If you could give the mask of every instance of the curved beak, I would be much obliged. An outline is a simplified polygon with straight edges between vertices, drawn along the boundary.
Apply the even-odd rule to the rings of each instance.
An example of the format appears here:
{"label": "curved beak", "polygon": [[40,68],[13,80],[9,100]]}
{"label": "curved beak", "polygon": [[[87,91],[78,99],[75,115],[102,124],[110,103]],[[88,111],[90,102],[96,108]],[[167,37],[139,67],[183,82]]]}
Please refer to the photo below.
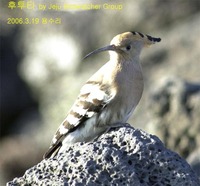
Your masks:
{"label": "curved beak", "polygon": [[103,47],[95,50],[86,55],[83,59],[85,59],[89,57],[94,54],[100,53],[101,52],[110,50],[115,51],[116,49],[115,45],[110,45]]}

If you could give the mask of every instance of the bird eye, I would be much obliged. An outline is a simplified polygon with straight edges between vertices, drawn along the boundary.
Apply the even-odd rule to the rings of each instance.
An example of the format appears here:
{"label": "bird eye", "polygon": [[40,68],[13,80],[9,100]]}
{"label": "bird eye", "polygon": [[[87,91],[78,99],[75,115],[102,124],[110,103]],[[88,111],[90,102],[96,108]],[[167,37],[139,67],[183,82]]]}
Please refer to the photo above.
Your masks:
{"label": "bird eye", "polygon": [[129,51],[131,49],[131,45],[127,45],[129,46],[126,46],[126,50]]}

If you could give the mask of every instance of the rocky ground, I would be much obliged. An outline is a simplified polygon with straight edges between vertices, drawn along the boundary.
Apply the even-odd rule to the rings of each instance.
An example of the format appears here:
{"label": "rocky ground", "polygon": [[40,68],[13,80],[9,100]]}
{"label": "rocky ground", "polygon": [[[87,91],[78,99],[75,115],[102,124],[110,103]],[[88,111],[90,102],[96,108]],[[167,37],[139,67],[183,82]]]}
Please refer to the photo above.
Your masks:
{"label": "rocky ground", "polygon": [[[0,170],[0,180],[2,185],[16,176],[21,176],[27,168],[32,166],[40,161],[51,140],[52,136],[71,106],[84,82],[103,64],[108,60],[108,55],[104,54],[96,55],[85,61],[81,60],[84,55],[95,49],[108,44],[116,34],[131,30],[138,31],[162,38],[162,42],[143,51],[141,59],[144,74],[145,86],[143,97],[136,111],[129,121],[134,127],[141,128],[149,133],[156,134],[165,144],[169,148],[175,151],[188,160],[195,170],[199,173],[199,152],[200,146],[199,142],[200,122],[200,87],[199,64],[200,55],[199,51],[200,45],[200,40],[198,36],[200,32],[200,15],[199,11],[200,1],[196,0],[190,1],[171,1],[153,0],[149,2],[143,0],[136,2],[129,1],[123,2],[123,9],[119,11],[109,10],[65,12],[50,11],[42,12],[21,11],[20,16],[58,17],[62,17],[62,25],[7,25],[7,17],[19,17],[19,12],[15,10],[8,10],[6,2],[2,1],[1,20],[3,26],[0,33],[1,45],[1,107]],[[114,3],[121,3],[119,0]]]}

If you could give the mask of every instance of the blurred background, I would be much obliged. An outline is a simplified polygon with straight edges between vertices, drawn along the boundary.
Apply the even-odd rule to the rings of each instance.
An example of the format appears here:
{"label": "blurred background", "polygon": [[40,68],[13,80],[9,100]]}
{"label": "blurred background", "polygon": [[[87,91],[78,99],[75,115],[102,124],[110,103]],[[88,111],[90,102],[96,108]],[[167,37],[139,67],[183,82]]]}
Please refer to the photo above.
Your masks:
{"label": "blurred background", "polygon": [[[32,1],[13,1],[1,0],[0,5],[0,83],[1,87],[0,98],[0,186],[16,177],[22,176],[25,170],[42,160],[42,156],[47,149],[56,130],[66,115],[77,96],[81,87],[87,79],[110,58],[107,53],[98,54],[83,61],[82,58],[88,53],[95,49],[109,44],[114,35],[127,31],[137,31],[162,38],[161,42],[149,48],[144,49],[141,58],[145,83],[144,93],[140,103],[129,122],[133,127],[142,129],[147,132],[158,136],[168,148],[174,151],[187,160],[200,177],[200,64],[200,0],[187,1],[139,0],[134,1],[130,0],[123,1],[113,0],[102,1],[94,0],[79,1],[59,0],[54,1],[32,0],[35,6],[33,10],[27,3]],[[37,8],[39,4],[49,6],[55,4],[58,8],[66,3],[65,9],[57,10],[41,10]],[[93,5],[93,10],[82,10],[76,6],[66,7],[73,4],[78,5],[87,4],[87,9]],[[22,2],[27,6],[24,7]]]}

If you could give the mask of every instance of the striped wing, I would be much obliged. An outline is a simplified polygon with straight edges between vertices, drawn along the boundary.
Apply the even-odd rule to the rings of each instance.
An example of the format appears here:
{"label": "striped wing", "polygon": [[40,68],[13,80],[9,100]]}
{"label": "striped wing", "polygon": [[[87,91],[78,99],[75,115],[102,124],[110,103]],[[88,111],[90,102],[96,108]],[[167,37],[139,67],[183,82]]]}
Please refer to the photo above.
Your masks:
{"label": "striped wing", "polygon": [[66,118],[60,126],[55,134],[50,147],[48,151],[45,153],[44,158],[48,158],[52,156],[52,154],[56,154],[60,148],[63,140],[68,133],[72,132],[82,124],[88,119],[92,117],[96,114],[100,112],[110,101],[113,96],[111,94],[109,90],[109,87],[101,86],[100,84],[96,84],[93,82],[89,82],[83,86],[81,90],[80,94],[68,114]]}

